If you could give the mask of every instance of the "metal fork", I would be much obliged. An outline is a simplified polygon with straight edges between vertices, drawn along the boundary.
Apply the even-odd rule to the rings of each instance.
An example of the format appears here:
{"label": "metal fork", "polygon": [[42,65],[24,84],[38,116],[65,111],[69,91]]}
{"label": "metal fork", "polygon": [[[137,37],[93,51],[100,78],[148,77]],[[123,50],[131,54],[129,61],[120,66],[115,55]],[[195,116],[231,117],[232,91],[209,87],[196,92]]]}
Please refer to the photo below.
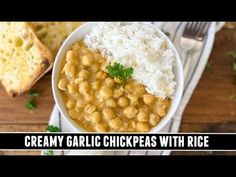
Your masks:
{"label": "metal fork", "polygon": [[[203,42],[206,36],[211,23],[209,22],[188,22],[185,27],[183,31],[183,33],[180,39],[180,45],[183,50],[183,51],[181,55],[184,67],[184,77],[185,85],[189,79],[190,74],[189,73],[190,66],[191,62],[190,59],[188,59],[189,56],[200,50],[203,44]],[[183,54],[187,56],[183,57]]]}

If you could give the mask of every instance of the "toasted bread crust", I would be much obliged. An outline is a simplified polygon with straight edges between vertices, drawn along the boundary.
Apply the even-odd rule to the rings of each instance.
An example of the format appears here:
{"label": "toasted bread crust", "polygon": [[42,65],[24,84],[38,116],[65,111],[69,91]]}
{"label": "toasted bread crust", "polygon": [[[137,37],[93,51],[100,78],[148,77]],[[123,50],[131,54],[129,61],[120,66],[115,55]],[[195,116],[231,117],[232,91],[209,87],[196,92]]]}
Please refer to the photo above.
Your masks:
{"label": "toasted bread crust", "polygon": [[55,57],[61,45],[69,34],[71,33],[82,24],[84,24],[81,22],[30,22],[35,31],[37,36],[43,44],[49,48],[53,55]]}
{"label": "toasted bread crust", "polygon": [[[28,68],[24,68],[25,66],[26,65],[19,66],[18,70],[17,71],[19,75],[21,71],[22,72],[26,72],[20,77],[14,79],[18,79],[21,84],[14,86],[14,84],[9,84],[9,81],[7,77],[7,74],[12,74],[10,73],[14,71],[14,68],[11,68],[11,63],[9,64],[7,72],[6,76],[2,77],[0,75],[0,79],[8,94],[12,96],[20,95],[31,88],[46,72],[50,70],[53,64],[53,60],[54,58],[50,51],[47,47],[42,44],[35,34],[32,28],[28,22],[22,22],[19,24],[20,22],[16,25],[22,25],[21,28],[25,30],[28,36],[27,40],[33,43],[33,47],[32,47],[34,51],[31,52],[31,55],[30,54],[26,55],[28,51],[24,51],[23,49],[19,49],[24,54],[29,57],[25,58],[17,58],[17,54],[15,56],[14,52],[16,53],[18,52],[14,50],[13,51],[12,57],[13,56],[19,60],[25,60],[20,62],[27,62],[31,62],[29,61],[34,59],[30,57],[32,54],[36,53],[38,58],[37,59],[42,62],[41,63],[37,63],[32,67],[34,68],[30,76],[27,76],[27,72],[22,70],[26,69]],[[13,79],[15,78],[11,78],[12,82],[16,82],[17,81]],[[9,56],[8,60],[12,59]],[[18,22],[10,22],[11,23],[16,23]],[[11,35],[16,35],[17,37],[17,34],[13,34]],[[7,22],[3,22],[1,23],[5,23]],[[15,33],[17,33],[16,30]],[[1,24],[4,25],[6,24]]]}

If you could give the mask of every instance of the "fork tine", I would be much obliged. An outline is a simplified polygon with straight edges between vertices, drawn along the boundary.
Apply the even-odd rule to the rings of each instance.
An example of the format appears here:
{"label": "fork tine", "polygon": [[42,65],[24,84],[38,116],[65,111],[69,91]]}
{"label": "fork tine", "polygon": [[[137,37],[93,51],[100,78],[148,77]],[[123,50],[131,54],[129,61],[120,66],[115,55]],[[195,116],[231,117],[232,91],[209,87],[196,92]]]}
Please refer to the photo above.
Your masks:
{"label": "fork tine", "polygon": [[197,28],[198,22],[193,22],[193,27],[192,28],[193,30]]}
{"label": "fork tine", "polygon": [[202,22],[200,30],[200,32],[204,29],[207,24],[207,22]]}
{"label": "fork tine", "polygon": [[192,25],[193,22],[187,22],[187,23],[185,27],[186,29],[190,29]]}
{"label": "fork tine", "polygon": [[205,29],[204,27],[201,33],[204,35],[206,34],[211,23],[209,22],[208,22],[205,27]]}
{"label": "fork tine", "polygon": [[196,26],[196,30],[199,30],[201,25],[201,22],[195,22],[197,23]]}
{"label": "fork tine", "polygon": [[206,35],[206,33],[207,33],[211,23],[209,22],[205,22],[202,26],[200,31],[199,32],[197,39],[198,40],[203,40]]}
{"label": "fork tine", "polygon": [[187,22],[184,28],[183,33],[182,35],[186,37],[190,37],[190,39],[192,35],[195,36],[198,34],[193,34],[197,32],[195,30],[194,32],[193,25],[194,27],[194,22]]}
{"label": "fork tine", "polygon": [[191,28],[189,29],[194,29],[193,26],[194,28],[194,23],[196,22],[191,22]]}

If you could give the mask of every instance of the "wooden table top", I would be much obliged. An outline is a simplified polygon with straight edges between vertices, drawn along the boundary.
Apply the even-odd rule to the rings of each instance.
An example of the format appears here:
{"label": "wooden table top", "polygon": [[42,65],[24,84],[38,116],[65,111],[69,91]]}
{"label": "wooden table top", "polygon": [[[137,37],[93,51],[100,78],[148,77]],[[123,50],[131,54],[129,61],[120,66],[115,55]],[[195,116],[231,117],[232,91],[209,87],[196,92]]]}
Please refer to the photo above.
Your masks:
{"label": "wooden table top", "polygon": [[[236,29],[225,27],[218,33],[217,33],[212,53],[209,59],[211,65],[204,72],[200,81],[190,100],[184,113],[180,129],[181,132],[236,132],[236,100],[229,100],[230,95],[236,94],[236,85],[233,84],[236,77],[236,73],[232,68],[232,64],[233,60],[228,56],[228,52],[232,50],[236,50]],[[20,131],[32,132],[45,131],[54,103],[51,87],[51,72],[50,72],[38,81],[33,88],[39,92],[40,96],[36,99],[37,107],[35,111],[31,112],[25,109],[24,106],[28,99],[26,94],[15,98],[9,97],[1,86],[0,89],[0,132],[22,132]],[[236,154],[233,152],[173,152],[171,153],[176,155],[183,154],[188,155],[195,154]],[[12,151],[1,151],[0,154],[40,154],[36,151],[24,151],[20,152]]]}

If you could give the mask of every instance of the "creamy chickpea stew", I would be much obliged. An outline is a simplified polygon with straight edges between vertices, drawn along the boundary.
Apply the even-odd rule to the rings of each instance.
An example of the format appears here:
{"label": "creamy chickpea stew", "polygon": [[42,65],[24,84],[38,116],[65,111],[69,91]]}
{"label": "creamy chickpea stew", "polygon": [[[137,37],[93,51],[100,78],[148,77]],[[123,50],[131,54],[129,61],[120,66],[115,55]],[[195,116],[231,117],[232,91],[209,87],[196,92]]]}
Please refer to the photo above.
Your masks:
{"label": "creamy chickpea stew", "polygon": [[83,129],[90,132],[147,132],[157,125],[160,121],[167,113],[170,106],[170,97],[163,98],[151,95],[146,91],[144,86],[131,78],[124,81],[110,75],[107,70],[107,66],[111,64],[109,61],[98,52],[94,51],[85,46],[82,40],[73,45],[69,51],[67,51],[61,70],[58,81],[58,88],[60,91],[67,110],[70,117],[72,119]]}

